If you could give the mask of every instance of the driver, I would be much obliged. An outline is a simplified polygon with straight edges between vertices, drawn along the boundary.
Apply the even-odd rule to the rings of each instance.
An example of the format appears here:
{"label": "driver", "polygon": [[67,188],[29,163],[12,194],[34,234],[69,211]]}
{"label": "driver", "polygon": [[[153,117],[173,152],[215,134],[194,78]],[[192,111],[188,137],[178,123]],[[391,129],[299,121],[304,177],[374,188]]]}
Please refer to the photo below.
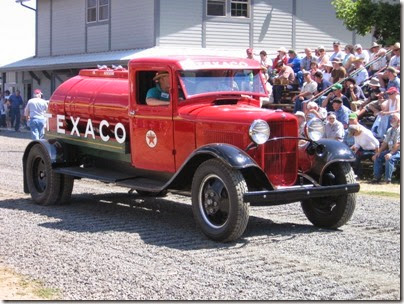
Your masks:
{"label": "driver", "polygon": [[170,100],[169,89],[170,91],[170,80],[169,73],[166,71],[160,71],[162,72],[157,72],[155,77],[152,80],[156,82],[156,86],[148,90],[146,96],[146,101],[147,105],[155,106],[162,105],[168,105]]}

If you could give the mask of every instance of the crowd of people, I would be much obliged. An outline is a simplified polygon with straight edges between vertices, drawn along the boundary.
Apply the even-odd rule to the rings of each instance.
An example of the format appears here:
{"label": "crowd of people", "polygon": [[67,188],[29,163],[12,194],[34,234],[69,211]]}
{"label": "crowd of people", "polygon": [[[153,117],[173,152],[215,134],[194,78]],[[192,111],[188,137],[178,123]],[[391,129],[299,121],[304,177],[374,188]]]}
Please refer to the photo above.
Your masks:
{"label": "crowd of people", "polygon": [[[323,45],[314,50],[306,48],[303,55],[299,56],[295,50],[287,50],[282,47],[278,49],[278,55],[274,58],[269,58],[265,50],[261,51],[259,60],[266,79],[269,96],[269,103],[282,104],[282,99],[286,90],[296,93],[292,99],[293,110],[299,121],[299,136],[305,136],[304,127],[312,119],[321,119],[324,123],[324,137],[342,142],[349,146],[355,154],[356,160],[353,167],[358,179],[363,179],[362,161],[366,159],[372,159],[374,163],[374,184],[382,181],[384,163],[384,182],[391,183],[392,175],[400,160],[400,42],[395,43],[387,49],[375,42],[366,50],[359,44],[353,45],[346,45],[342,50],[340,42],[336,41],[333,45],[333,52],[327,53]],[[249,48],[247,52],[247,58],[253,58],[253,49]]]}

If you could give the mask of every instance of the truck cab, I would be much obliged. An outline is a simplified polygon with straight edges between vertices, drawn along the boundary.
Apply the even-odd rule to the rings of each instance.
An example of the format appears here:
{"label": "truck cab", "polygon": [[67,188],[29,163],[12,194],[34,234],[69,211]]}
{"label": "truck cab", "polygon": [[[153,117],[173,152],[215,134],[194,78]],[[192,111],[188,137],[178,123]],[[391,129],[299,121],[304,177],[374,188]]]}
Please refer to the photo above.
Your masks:
{"label": "truck cab", "polygon": [[[169,191],[188,192],[191,196],[194,216],[203,233],[216,241],[232,241],[241,236],[248,222],[249,205],[277,205],[300,201],[307,218],[315,225],[328,228],[336,228],[345,224],[353,214],[358,186],[349,163],[355,159],[349,148],[341,143],[321,138],[322,122],[310,124],[305,138],[298,137],[297,119],[292,113],[261,108],[261,100],[267,97],[266,85],[259,63],[253,60],[210,56],[175,56],[167,57],[140,58],[129,61],[128,70],[122,68],[114,69],[103,67],[93,70],[82,70],[79,75],[68,80],[57,89],[50,100],[46,139],[30,142],[23,156],[24,172],[24,192],[29,193],[37,204],[51,205],[69,202],[74,180],[89,178],[126,187],[143,195],[159,196]],[[151,95],[162,101],[152,103]]]}

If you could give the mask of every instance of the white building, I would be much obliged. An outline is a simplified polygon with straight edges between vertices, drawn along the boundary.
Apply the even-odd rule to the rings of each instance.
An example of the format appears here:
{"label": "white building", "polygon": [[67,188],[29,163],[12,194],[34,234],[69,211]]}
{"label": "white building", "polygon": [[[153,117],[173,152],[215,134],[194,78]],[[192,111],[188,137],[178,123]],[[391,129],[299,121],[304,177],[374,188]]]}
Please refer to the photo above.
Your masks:
{"label": "white building", "polygon": [[119,64],[126,65],[129,59],[148,54],[177,54],[181,53],[226,54],[244,57],[246,48],[253,47],[257,56],[261,49],[273,54],[281,46],[301,52],[306,47],[317,48],[320,44],[331,50],[333,41],[340,41],[342,45],[360,43],[366,48],[370,47],[372,40],[371,36],[361,37],[347,30],[340,20],[335,17],[335,12],[330,0],[36,0],[36,47],[35,56],[1,67],[3,91],[7,89],[20,89],[26,99],[30,97],[33,89],[38,87],[43,90],[45,98],[49,98],[51,94],[61,82],[77,74],[80,68],[95,67],[99,64]]}

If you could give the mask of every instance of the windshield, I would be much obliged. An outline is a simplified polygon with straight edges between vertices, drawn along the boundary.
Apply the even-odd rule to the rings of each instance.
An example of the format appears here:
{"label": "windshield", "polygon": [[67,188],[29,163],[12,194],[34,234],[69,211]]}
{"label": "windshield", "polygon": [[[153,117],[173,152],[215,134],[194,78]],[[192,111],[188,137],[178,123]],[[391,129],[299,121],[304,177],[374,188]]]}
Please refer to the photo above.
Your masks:
{"label": "windshield", "polygon": [[258,70],[245,70],[223,69],[219,70],[209,70],[187,71],[180,71],[180,78],[185,95],[189,97],[194,95],[215,92],[229,92],[239,94],[265,94],[265,92],[261,78]]}

